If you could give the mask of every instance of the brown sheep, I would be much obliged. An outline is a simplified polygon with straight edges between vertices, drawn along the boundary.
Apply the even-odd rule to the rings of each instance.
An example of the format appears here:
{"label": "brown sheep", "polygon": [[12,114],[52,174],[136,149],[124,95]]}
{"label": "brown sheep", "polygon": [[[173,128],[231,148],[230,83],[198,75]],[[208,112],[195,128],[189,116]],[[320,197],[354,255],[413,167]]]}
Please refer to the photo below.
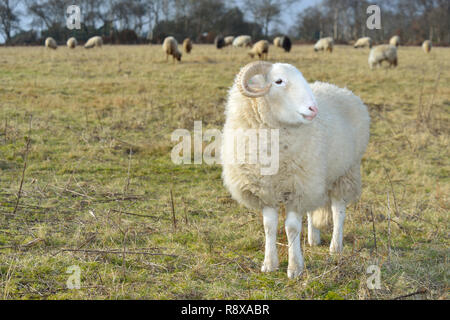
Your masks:
{"label": "brown sheep", "polygon": [[191,52],[192,48],[192,42],[190,38],[186,38],[183,42],[183,48],[185,52],[185,53],[189,54]]}

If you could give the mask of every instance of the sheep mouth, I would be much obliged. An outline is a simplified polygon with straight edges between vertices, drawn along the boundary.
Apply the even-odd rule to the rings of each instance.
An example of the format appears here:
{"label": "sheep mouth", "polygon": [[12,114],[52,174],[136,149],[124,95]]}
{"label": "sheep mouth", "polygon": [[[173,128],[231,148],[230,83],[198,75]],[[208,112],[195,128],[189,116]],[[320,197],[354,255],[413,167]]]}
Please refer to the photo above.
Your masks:
{"label": "sheep mouth", "polygon": [[317,115],[313,115],[307,116],[303,115],[304,118],[310,121],[312,121],[316,116]]}
{"label": "sheep mouth", "polygon": [[306,115],[302,113],[298,112],[296,112],[300,115],[305,119],[309,121],[311,121],[318,115],[316,114]]}

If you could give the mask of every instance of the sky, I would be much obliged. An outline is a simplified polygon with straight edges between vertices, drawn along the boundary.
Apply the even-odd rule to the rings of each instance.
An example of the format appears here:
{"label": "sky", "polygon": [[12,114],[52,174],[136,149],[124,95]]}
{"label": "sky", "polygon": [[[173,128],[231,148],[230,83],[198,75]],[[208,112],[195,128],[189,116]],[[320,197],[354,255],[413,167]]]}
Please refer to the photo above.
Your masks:
{"label": "sky", "polygon": [[[292,26],[296,20],[298,14],[303,10],[322,1],[320,0],[296,0],[289,8],[289,10],[283,11],[279,19],[284,22],[270,27],[277,27],[278,30],[286,34]],[[243,4],[247,1],[243,0],[235,0],[239,7],[243,7]],[[249,19],[249,17],[246,18]]]}
{"label": "sky", "polygon": [[[321,0],[296,0],[289,8],[288,10],[283,11],[280,17],[281,23],[272,25],[271,28],[276,27],[280,32],[287,33],[296,20],[297,14],[306,8],[315,4],[321,2]],[[26,14],[26,10],[22,5],[19,9],[23,12],[20,17],[21,19],[21,29],[26,30],[30,28],[31,18]],[[233,0],[237,5],[242,8],[246,0]],[[3,43],[5,39],[0,34],[0,43]],[[246,16],[247,20],[251,21],[251,17]]]}

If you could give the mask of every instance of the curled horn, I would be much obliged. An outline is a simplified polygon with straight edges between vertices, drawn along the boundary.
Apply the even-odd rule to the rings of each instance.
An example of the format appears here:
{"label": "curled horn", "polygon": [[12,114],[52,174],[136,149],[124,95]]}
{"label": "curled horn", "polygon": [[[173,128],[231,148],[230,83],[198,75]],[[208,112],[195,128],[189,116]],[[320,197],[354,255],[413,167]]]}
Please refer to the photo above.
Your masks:
{"label": "curled horn", "polygon": [[272,66],[272,64],[268,62],[256,61],[258,62],[253,62],[248,64],[242,68],[238,76],[237,86],[240,91],[243,95],[247,97],[254,98],[260,97],[266,94],[270,89],[271,83],[267,84],[264,88],[251,88],[248,83],[251,78],[256,75],[260,74],[264,75],[267,74]]}

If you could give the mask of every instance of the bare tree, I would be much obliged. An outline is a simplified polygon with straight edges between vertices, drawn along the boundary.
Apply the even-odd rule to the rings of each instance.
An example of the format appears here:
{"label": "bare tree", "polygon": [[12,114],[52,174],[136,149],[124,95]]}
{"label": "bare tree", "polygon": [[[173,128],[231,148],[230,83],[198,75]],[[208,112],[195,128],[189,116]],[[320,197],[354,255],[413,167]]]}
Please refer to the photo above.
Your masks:
{"label": "bare tree", "polygon": [[33,18],[32,23],[34,26],[39,27],[45,26],[49,30],[61,27],[64,23],[66,18],[65,13],[68,6],[72,4],[70,0],[26,0],[27,6],[28,11]]}
{"label": "bare tree", "polygon": [[19,11],[16,9],[20,2],[19,0],[0,0],[0,33],[4,35],[7,45],[11,41],[12,33],[15,29],[19,29]]}
{"label": "bare tree", "polygon": [[[269,35],[269,31],[271,23],[277,21],[282,11],[288,8],[294,1],[292,0],[247,0],[245,5],[245,9],[250,12],[253,17],[255,23],[260,23],[263,27],[263,32],[266,37]],[[296,2],[299,3],[299,1]]]}

